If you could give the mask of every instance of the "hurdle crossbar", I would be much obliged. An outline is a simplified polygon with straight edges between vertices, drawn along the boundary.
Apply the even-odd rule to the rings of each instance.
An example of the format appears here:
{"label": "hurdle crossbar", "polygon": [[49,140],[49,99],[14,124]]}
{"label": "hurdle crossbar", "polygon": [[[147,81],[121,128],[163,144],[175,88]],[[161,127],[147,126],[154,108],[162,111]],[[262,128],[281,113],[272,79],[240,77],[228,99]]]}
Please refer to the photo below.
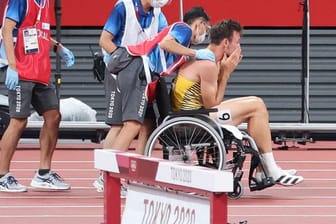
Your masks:
{"label": "hurdle crossbar", "polygon": [[[136,154],[114,150],[108,150],[96,149],[94,153],[95,168],[104,171],[104,224],[121,224],[121,219],[120,178],[122,178],[146,185],[157,186],[168,188],[178,191],[191,192],[207,196],[210,204],[210,217],[209,224],[218,224],[227,223],[227,195],[225,192],[233,192],[233,174],[229,171],[224,171],[203,167],[195,166],[180,162],[175,162],[151,157],[147,157]],[[189,178],[176,178],[182,176],[175,172],[180,172]]]}

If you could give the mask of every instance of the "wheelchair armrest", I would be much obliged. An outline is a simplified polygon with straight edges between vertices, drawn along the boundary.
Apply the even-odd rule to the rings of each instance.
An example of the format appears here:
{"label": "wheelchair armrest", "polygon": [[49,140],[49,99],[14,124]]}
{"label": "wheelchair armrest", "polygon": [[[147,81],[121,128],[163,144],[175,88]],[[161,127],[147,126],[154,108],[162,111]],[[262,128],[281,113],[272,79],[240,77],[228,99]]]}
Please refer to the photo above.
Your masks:
{"label": "wheelchair armrest", "polygon": [[182,116],[188,115],[203,114],[208,114],[213,112],[217,112],[219,110],[216,108],[206,109],[202,108],[201,109],[195,110],[184,110],[171,112],[168,114],[172,115],[177,116],[183,115]]}

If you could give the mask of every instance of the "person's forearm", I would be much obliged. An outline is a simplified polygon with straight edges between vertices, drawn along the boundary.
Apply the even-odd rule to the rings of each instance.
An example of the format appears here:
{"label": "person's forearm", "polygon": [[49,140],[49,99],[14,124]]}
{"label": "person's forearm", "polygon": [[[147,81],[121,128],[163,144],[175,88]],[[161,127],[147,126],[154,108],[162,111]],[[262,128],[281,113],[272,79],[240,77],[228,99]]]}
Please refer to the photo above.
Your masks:
{"label": "person's forearm", "polygon": [[216,101],[219,102],[218,104],[223,101],[224,96],[227,85],[228,79],[229,81],[230,74],[228,74],[224,71],[220,71],[219,77],[220,77],[217,84],[218,86],[216,97]]}
{"label": "person's forearm", "polygon": [[15,24],[13,25],[11,20],[6,19],[5,24],[2,29],[2,32],[5,50],[6,56],[7,56],[8,64],[9,67],[16,70],[16,60],[14,50],[13,36],[13,32]]}
{"label": "person's forearm", "polygon": [[162,41],[161,41],[159,45],[161,49],[162,49],[168,52],[179,55],[183,55],[187,56],[194,57],[196,52],[192,49],[184,46],[180,44],[173,39],[167,39]]}
{"label": "person's forearm", "polygon": [[101,47],[109,54],[113,53],[117,47],[112,40],[113,38],[113,36],[109,33],[107,31],[103,31],[100,37],[99,42],[100,47]]}

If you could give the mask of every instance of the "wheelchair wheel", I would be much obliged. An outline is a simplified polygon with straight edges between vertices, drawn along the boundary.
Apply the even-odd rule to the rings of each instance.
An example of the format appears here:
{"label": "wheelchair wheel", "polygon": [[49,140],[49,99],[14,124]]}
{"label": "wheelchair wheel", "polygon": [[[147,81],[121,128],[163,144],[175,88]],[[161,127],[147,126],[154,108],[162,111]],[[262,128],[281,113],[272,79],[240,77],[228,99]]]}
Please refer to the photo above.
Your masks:
{"label": "wheelchair wheel", "polygon": [[156,128],[149,138],[146,145],[145,152],[145,156],[154,157],[176,161],[181,161],[195,165],[203,166],[221,170],[225,168],[226,163],[225,159],[226,153],[222,139],[216,130],[207,123],[198,118],[190,117],[175,117],[166,121]]}
{"label": "wheelchair wheel", "polygon": [[234,190],[233,192],[229,192],[228,195],[229,198],[232,199],[238,199],[242,196],[243,192],[243,187],[241,183],[242,182],[238,182],[236,186],[234,186]]}

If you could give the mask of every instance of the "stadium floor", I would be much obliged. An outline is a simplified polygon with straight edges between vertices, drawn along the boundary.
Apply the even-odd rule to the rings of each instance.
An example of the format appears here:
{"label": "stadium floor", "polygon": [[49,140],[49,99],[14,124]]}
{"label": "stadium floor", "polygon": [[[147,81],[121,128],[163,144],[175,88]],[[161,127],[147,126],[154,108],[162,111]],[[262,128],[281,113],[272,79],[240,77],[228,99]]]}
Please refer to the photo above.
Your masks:
{"label": "stadium floor", "polygon": [[[284,168],[296,168],[299,175],[305,176],[305,182],[293,187],[284,187],[277,185],[262,191],[250,192],[247,186],[247,170],[249,163],[245,162],[246,173],[243,178],[244,193],[241,199],[228,201],[228,219],[230,223],[239,223],[239,221],[247,220],[249,224],[281,224],[286,223],[290,224],[301,223],[307,224],[326,223],[334,223],[336,219],[336,142],[318,142],[313,144],[290,146],[288,150],[278,150],[278,145],[274,145],[276,158],[280,166]],[[104,205],[103,194],[96,192],[92,185],[99,172],[94,169],[93,149],[101,148],[101,144],[68,142],[66,143],[59,143],[54,155],[53,169],[61,175],[72,186],[72,190],[61,192],[39,191],[29,188],[28,192],[22,193],[8,193],[0,192],[0,219],[2,224],[43,224],[71,224],[84,224],[103,223]],[[38,145],[34,143],[20,143],[13,160],[11,171],[22,184],[28,185],[38,165],[39,155]]]}

